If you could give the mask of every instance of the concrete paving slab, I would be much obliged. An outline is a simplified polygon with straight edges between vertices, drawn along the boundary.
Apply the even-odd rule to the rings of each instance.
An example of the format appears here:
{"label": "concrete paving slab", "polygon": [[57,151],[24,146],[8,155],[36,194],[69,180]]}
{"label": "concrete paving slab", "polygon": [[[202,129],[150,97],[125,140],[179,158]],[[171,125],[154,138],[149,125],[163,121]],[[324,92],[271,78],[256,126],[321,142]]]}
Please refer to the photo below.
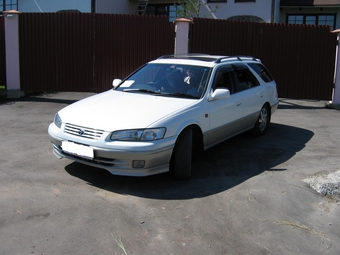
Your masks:
{"label": "concrete paving slab", "polygon": [[333,109],[326,109],[321,101],[281,99],[278,111],[273,115],[272,122],[267,134],[261,138],[246,134],[240,135],[205,152],[202,158],[194,162],[192,181],[176,181],[166,174],[142,178],[115,176],[103,170],[79,164],[66,159],[60,160],[53,156],[47,132],[47,127],[59,109],[79,99],[92,95],[91,93],[56,93],[0,102],[1,137],[0,141],[0,254],[158,254],[316,254],[340,254],[340,203],[338,197],[323,196],[303,180],[311,176],[333,173],[340,169],[340,112]]}

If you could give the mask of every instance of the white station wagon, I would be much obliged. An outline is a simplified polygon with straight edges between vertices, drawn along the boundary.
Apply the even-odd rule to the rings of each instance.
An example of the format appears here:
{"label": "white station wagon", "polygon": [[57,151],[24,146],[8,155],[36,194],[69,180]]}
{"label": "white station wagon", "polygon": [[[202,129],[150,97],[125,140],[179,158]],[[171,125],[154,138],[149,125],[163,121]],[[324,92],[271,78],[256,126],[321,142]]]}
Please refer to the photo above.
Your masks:
{"label": "white station wagon", "polygon": [[192,159],[194,155],[245,131],[252,130],[258,135],[264,134],[270,122],[271,116],[276,110],[279,103],[275,81],[260,60],[253,57],[229,56],[219,56],[200,54],[189,54],[187,55],[170,55],[161,57],[146,64],[123,80],[115,79],[111,90],[86,98],[64,108],[55,115],[54,122],[49,125],[48,132],[52,143],[54,154],[59,158],[66,158],[92,166],[105,169],[113,174],[129,176],[146,176],[171,171],[178,179],[190,179]]}

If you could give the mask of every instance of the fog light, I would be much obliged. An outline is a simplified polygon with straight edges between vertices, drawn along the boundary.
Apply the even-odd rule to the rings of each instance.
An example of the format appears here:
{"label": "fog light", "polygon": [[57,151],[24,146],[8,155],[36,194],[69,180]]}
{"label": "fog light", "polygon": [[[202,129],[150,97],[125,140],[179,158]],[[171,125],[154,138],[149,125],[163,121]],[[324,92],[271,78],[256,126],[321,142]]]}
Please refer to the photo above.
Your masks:
{"label": "fog light", "polygon": [[133,168],[143,168],[145,165],[145,161],[143,160],[133,160],[132,164]]}

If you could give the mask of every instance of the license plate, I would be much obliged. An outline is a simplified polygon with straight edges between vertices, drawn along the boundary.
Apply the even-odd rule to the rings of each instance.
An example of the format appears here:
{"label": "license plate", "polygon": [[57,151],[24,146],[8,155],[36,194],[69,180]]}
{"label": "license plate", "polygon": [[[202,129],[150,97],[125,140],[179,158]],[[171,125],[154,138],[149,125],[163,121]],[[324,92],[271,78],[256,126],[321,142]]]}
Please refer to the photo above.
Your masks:
{"label": "license plate", "polygon": [[70,154],[92,160],[94,157],[94,153],[93,149],[87,146],[82,145],[67,141],[62,141],[62,146],[61,146],[63,151]]}

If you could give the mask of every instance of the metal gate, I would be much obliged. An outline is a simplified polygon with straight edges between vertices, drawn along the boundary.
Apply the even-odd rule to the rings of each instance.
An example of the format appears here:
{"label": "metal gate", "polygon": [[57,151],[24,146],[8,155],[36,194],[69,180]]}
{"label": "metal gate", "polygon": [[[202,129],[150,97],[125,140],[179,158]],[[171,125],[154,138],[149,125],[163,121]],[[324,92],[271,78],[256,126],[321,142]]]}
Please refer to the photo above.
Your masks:
{"label": "metal gate", "polygon": [[325,26],[296,25],[261,23],[239,22],[234,21],[202,19],[194,19],[194,23],[190,27],[191,34],[190,39],[190,51],[224,55],[250,55],[261,59],[272,73],[278,85],[279,96],[288,98],[303,99],[330,100],[332,97],[334,69],[335,69],[336,35],[330,32],[330,28]]}
{"label": "metal gate", "polygon": [[174,45],[174,25],[168,21],[167,17],[111,14],[75,13],[23,13],[20,15],[19,28],[21,91],[37,91],[58,92],[62,91],[85,92],[101,92],[112,88],[112,79],[117,78],[124,78],[134,70],[144,63],[161,55],[173,53]]}
{"label": "metal gate", "polygon": [[[174,49],[174,24],[169,22],[167,17],[153,16],[109,14],[77,13],[24,13],[20,15],[19,31],[21,90],[26,91],[47,91],[51,92],[62,91],[99,92],[109,89],[113,78],[123,78],[142,64],[161,55],[172,54]],[[332,34],[329,27],[260,23],[236,22],[196,18],[190,28],[189,42],[190,52],[226,55],[251,55],[261,59],[272,73],[278,85],[279,96],[288,98],[303,99],[330,100],[332,96],[336,45],[336,35]],[[3,64],[0,73],[2,80],[5,74]],[[3,29],[3,16],[0,20],[1,29]],[[4,48],[0,42],[0,50]],[[0,39],[2,33],[0,29]]]}

